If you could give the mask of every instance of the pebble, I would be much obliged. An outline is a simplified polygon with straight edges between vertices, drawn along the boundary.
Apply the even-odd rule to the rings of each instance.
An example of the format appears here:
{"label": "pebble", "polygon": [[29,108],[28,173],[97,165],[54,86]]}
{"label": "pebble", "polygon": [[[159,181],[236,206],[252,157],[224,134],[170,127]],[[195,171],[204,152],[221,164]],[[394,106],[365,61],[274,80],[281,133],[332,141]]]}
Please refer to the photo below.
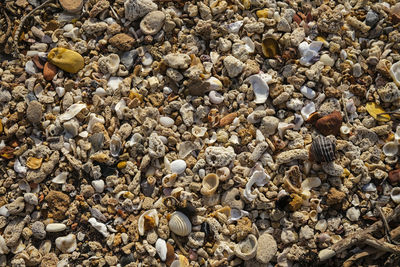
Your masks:
{"label": "pebble", "polygon": [[127,34],[123,33],[119,33],[110,38],[109,41],[110,45],[111,45],[118,49],[122,51],[128,51],[132,49],[135,42],[135,39],[131,36]]}
{"label": "pebble", "polygon": [[256,259],[260,262],[265,264],[270,262],[277,252],[277,244],[273,236],[267,233],[263,233],[258,239],[258,244],[256,256]]}
{"label": "pebble", "polygon": [[64,10],[70,13],[79,13],[81,10],[83,6],[83,0],[59,0],[59,1],[61,5]]}
{"label": "pebble", "polygon": [[71,50],[64,48],[59,47],[57,48],[53,48],[49,53],[47,57],[49,61],[61,69],[67,72],[72,73],[76,73],[84,67],[84,60],[82,56],[78,53],[72,50]]}
{"label": "pebble", "polygon": [[144,16],[149,12],[157,10],[157,6],[153,1],[149,0],[127,0],[124,2],[125,12],[125,18],[132,21],[136,20]]}
{"label": "pebble", "polygon": [[44,80],[50,81],[54,78],[58,71],[56,66],[49,62],[46,62],[44,66],[43,73],[43,77],[46,79]]}
{"label": "pebble", "polygon": [[53,233],[54,232],[60,232],[65,230],[66,229],[66,225],[62,223],[51,223],[46,226],[46,231],[49,232]]}
{"label": "pebble", "polygon": [[172,162],[171,163],[171,172],[174,173],[178,174],[178,175],[183,173],[185,170],[187,166],[186,162],[183,160],[176,160]]}
{"label": "pebble", "polygon": [[44,239],[46,235],[45,227],[43,223],[44,222],[37,221],[32,224],[31,228],[33,236],[38,239]]}
{"label": "pebble", "polygon": [[164,24],[165,18],[165,14],[161,11],[151,11],[153,12],[149,12],[141,21],[140,24],[140,28],[143,33],[147,35],[154,35],[160,31]]}
{"label": "pebble", "polygon": [[339,111],[335,111],[331,113],[325,116],[324,116],[316,121],[315,126],[322,134],[326,136],[331,135],[331,134],[337,136],[340,132],[340,128],[342,124],[343,118],[340,112]]}
{"label": "pebble", "polygon": [[42,104],[35,100],[30,102],[29,102],[26,113],[26,117],[31,123],[36,124],[40,122],[42,118]]}
{"label": "pebble", "polygon": [[165,62],[169,67],[177,69],[184,69],[188,68],[188,67],[191,62],[189,55],[180,53],[173,53],[166,55],[164,58]]}
{"label": "pebble", "polygon": [[232,56],[227,56],[224,60],[224,65],[228,73],[229,77],[233,78],[237,76],[242,73],[243,70],[245,65],[244,64],[244,63]]}
{"label": "pebble", "polygon": [[30,61],[27,61],[25,65],[25,69],[26,73],[32,75],[37,73],[38,71],[38,70],[35,64],[32,60],[28,60]]}

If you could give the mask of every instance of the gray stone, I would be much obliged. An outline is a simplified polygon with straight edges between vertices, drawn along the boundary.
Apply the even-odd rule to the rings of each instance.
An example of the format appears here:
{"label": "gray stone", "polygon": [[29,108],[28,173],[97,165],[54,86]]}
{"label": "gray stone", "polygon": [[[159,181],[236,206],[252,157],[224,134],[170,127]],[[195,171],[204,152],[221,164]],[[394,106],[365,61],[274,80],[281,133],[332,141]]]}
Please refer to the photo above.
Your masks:
{"label": "gray stone", "polygon": [[389,82],[383,87],[378,89],[378,93],[380,97],[380,98],[383,102],[387,102],[390,103],[395,101],[400,98],[400,91],[394,82]]}
{"label": "gray stone", "polygon": [[44,222],[36,221],[31,226],[32,233],[35,238],[40,239],[44,239],[46,235],[45,226],[43,223]]}
{"label": "gray stone", "polygon": [[277,252],[277,244],[273,236],[267,233],[263,233],[258,239],[258,245],[257,249],[256,258],[259,262],[264,263],[269,263],[273,257],[274,257]]}
{"label": "gray stone", "polygon": [[150,0],[128,0],[124,2],[125,12],[125,18],[129,20],[133,21],[142,17],[152,11],[157,10],[157,4]]}
{"label": "gray stone", "polygon": [[164,24],[165,20],[165,14],[161,11],[152,11],[145,16],[140,23],[140,28],[143,33],[147,35],[153,35],[160,31]]}
{"label": "gray stone", "polygon": [[273,116],[267,116],[263,118],[260,126],[260,130],[263,134],[268,136],[273,135],[276,131],[279,123],[279,119]]}
{"label": "gray stone", "polygon": [[366,16],[365,23],[365,24],[369,26],[372,26],[376,24],[379,20],[379,16],[374,11],[370,10],[370,12],[369,10]]}
{"label": "gray stone", "polygon": [[134,63],[138,56],[138,53],[136,49],[129,51],[123,53],[120,59],[121,63],[125,66],[127,70],[130,70],[133,66]]}
{"label": "gray stone", "polygon": [[26,113],[27,118],[31,123],[35,124],[40,122],[42,117],[42,106],[39,102],[34,100],[34,101],[29,102]]}

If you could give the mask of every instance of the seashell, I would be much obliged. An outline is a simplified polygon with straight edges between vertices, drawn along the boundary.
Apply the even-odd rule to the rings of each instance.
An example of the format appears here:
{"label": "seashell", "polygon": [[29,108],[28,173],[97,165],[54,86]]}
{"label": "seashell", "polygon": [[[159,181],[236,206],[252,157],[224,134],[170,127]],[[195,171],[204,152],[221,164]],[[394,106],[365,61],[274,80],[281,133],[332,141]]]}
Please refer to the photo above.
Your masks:
{"label": "seashell", "polygon": [[377,104],[374,102],[368,102],[365,107],[367,111],[375,120],[385,122],[390,121],[391,118],[389,114],[381,114],[386,112],[385,111],[385,110]]}
{"label": "seashell", "polygon": [[163,187],[168,188],[168,187],[172,187],[174,184],[176,180],[177,176],[177,174],[175,173],[171,174],[169,174],[163,177],[162,179],[162,183]]}
{"label": "seashell", "polygon": [[172,162],[170,166],[170,169],[172,173],[181,174],[185,171],[187,165],[185,161],[180,159]]}
{"label": "seashell", "polygon": [[217,139],[217,135],[216,132],[212,132],[211,136],[210,138],[206,138],[205,141],[206,144],[211,144],[215,143]]}
{"label": "seashell", "polygon": [[39,169],[41,167],[43,159],[42,158],[38,159],[40,158],[29,157],[27,160],[26,164],[28,168],[35,170]]}
{"label": "seashell", "polygon": [[114,134],[113,134],[110,141],[110,152],[111,156],[116,157],[118,157],[120,153],[122,146],[121,138],[118,135]]}
{"label": "seashell", "polygon": [[331,113],[325,116],[324,116],[316,121],[315,126],[322,134],[326,136],[331,135],[338,135],[340,132],[340,128],[342,124],[343,118],[340,112],[339,111],[335,111]]}
{"label": "seashell", "polygon": [[143,66],[150,66],[153,62],[154,61],[152,55],[150,53],[146,52],[142,58],[142,62]]}
{"label": "seashell", "polygon": [[228,223],[233,223],[231,222],[236,221],[242,218],[242,217],[249,216],[249,212],[247,212],[247,211],[234,208],[232,208],[230,214],[230,219],[229,217]]}
{"label": "seashell", "polygon": [[189,263],[188,259],[184,256],[182,255],[178,255],[178,259],[173,261],[170,266],[171,267],[189,267]]}
{"label": "seashell", "polygon": [[175,211],[171,216],[169,222],[169,227],[171,231],[177,235],[182,236],[186,236],[190,234],[192,230],[192,225],[189,219],[186,215],[181,212],[177,211]]}
{"label": "seashell", "polygon": [[125,100],[123,99],[121,99],[115,106],[114,108],[118,118],[121,120],[123,119],[124,110],[127,106]]}
{"label": "seashell", "polygon": [[139,133],[135,133],[135,135],[134,133],[128,142],[126,142],[126,146],[131,147],[138,144],[142,142],[143,138],[143,136]]}
{"label": "seashell", "polygon": [[314,102],[310,102],[304,106],[301,110],[301,113],[305,121],[306,120],[310,117],[310,115],[316,111],[315,104]]}
{"label": "seashell", "polygon": [[172,118],[164,116],[161,116],[159,120],[160,124],[165,127],[171,127],[173,126],[175,122]]}
{"label": "seashell", "polygon": [[334,161],[336,157],[335,152],[336,154],[336,145],[328,138],[321,136],[317,136],[313,141],[311,146],[310,149],[310,158],[311,160],[315,160],[317,162],[329,162]]}
{"label": "seashell", "polygon": [[72,50],[60,47],[56,47],[51,50],[48,55],[47,58],[50,62],[58,67],[63,70],[70,73],[76,73],[84,67],[84,60],[82,56],[78,53]]}
{"label": "seashell", "polygon": [[270,177],[264,170],[264,169],[260,163],[256,163],[256,165],[252,174],[250,178],[246,184],[245,189],[243,192],[243,196],[249,201],[253,201],[257,196],[256,194],[252,194],[251,189],[254,184],[258,186],[263,186],[270,181]]}
{"label": "seashell", "polygon": [[278,133],[281,139],[282,139],[284,134],[286,131],[287,130],[295,127],[295,124],[282,122],[279,122],[278,125]]}
{"label": "seashell", "polygon": [[159,256],[161,260],[162,261],[166,261],[167,255],[167,245],[164,239],[158,238],[155,245],[156,251]]}
{"label": "seashell", "polygon": [[394,187],[391,191],[390,196],[394,203],[399,204],[400,202],[400,187]]}
{"label": "seashell", "polygon": [[305,41],[301,43],[300,43],[298,47],[299,52],[301,57],[299,62],[301,63],[299,64],[306,66],[310,66],[315,60],[316,58],[318,61],[318,53],[321,48],[323,44],[323,42],[318,41],[314,41],[310,44],[309,44]]}
{"label": "seashell", "polygon": [[298,114],[294,114],[294,118],[295,117],[293,121],[293,122],[295,125],[296,126],[292,129],[296,130],[300,130],[300,129],[304,122],[304,120],[302,116]]}
{"label": "seashell", "polygon": [[27,170],[27,168],[21,164],[19,160],[17,158],[14,163],[14,171],[21,174],[26,174]]}
{"label": "seashell", "polygon": [[318,220],[318,212],[315,210],[311,210],[308,215],[311,221],[313,222],[317,222]]}
{"label": "seashell", "polygon": [[209,78],[205,81],[209,83],[209,89],[212,91],[218,91],[222,90],[223,86],[222,82],[218,79],[217,78],[212,76],[212,77]]}
{"label": "seashell", "polygon": [[398,153],[398,143],[394,141],[390,141],[392,142],[387,142],[382,148],[384,155],[389,157],[394,156]]}
{"label": "seashell", "polygon": [[67,108],[67,110],[61,115],[59,117],[60,122],[68,121],[69,120],[73,118],[80,112],[85,108],[86,108],[86,104],[80,104],[76,103],[78,104],[74,104]]}
{"label": "seashell", "polygon": [[178,145],[178,149],[179,153],[178,156],[181,158],[185,158],[193,151],[199,148],[198,147],[195,143],[194,143],[190,141],[187,141],[183,142]]}
{"label": "seashell", "polygon": [[351,131],[351,128],[346,125],[344,125],[340,127],[340,133],[344,135],[348,135]]}
{"label": "seashell", "polygon": [[[122,85],[123,79],[120,77],[110,77],[107,83],[107,89],[112,91],[112,92],[118,89],[120,85],[121,83]],[[107,94],[107,93],[105,90],[104,92]]]}
{"label": "seashell", "polygon": [[74,234],[69,234],[69,235],[62,237],[58,237],[55,241],[56,247],[63,253],[72,253],[77,248],[76,237]]}
{"label": "seashell", "polygon": [[108,231],[107,230],[107,226],[103,223],[99,222],[98,223],[96,219],[92,217],[88,221],[92,226],[94,228],[99,232],[105,237],[107,238],[109,235]]}
{"label": "seashell", "polygon": [[354,207],[352,207],[348,209],[346,213],[346,217],[351,221],[354,222],[358,221],[358,220],[360,216],[360,210]]}
{"label": "seashell", "polygon": [[75,119],[71,119],[63,124],[64,129],[66,133],[65,136],[67,139],[72,138],[78,135],[79,133],[79,122]]}
{"label": "seashell", "polygon": [[204,136],[207,131],[207,127],[205,127],[193,126],[192,131],[192,133],[195,137],[200,138]]}
{"label": "seashell", "polygon": [[269,89],[268,82],[272,80],[272,76],[268,74],[262,73],[258,74],[256,74],[252,75],[246,79],[251,85],[255,98],[254,102],[257,104],[261,104],[265,103],[269,95]]}
{"label": "seashell", "polygon": [[208,196],[213,195],[216,191],[219,185],[219,177],[215,174],[213,173],[209,173],[203,178],[202,183],[201,194]]}
{"label": "seashell", "polygon": [[0,216],[3,216],[8,217],[10,215],[9,211],[5,205],[4,204],[1,208],[0,206]]}
{"label": "seashell", "polygon": [[146,211],[139,217],[138,222],[138,229],[139,235],[143,236],[146,230],[147,231],[153,229],[153,228],[158,226],[159,222],[158,213],[156,209],[152,209],[147,211]]}
{"label": "seashell", "polygon": [[51,223],[46,226],[46,231],[49,232],[60,232],[65,230],[66,229],[66,225],[62,223]]}
{"label": "seashell", "polygon": [[396,84],[398,86],[400,86],[400,61],[397,62],[393,64],[392,65],[390,69],[390,74],[393,80]]}
{"label": "seashell", "polygon": [[99,69],[102,73],[107,74],[115,74],[118,70],[120,62],[120,59],[118,55],[116,54],[111,54],[107,56],[103,56],[98,59],[98,63]]}
{"label": "seashell", "polygon": [[271,37],[266,37],[268,38],[263,39],[262,44],[262,51],[265,57],[268,58],[274,58],[281,55],[281,52],[278,41]]}
{"label": "seashell", "polygon": [[102,193],[104,190],[105,184],[103,180],[93,180],[91,183],[93,187],[97,193]]}
{"label": "seashell", "polygon": [[213,91],[210,91],[209,96],[210,102],[213,104],[217,104],[215,105],[221,104],[224,100],[224,96],[220,94],[216,91],[212,90]]}
{"label": "seashell", "polygon": [[18,183],[19,189],[23,191],[30,192],[31,190],[31,188],[29,184],[26,180],[20,180]]}
{"label": "seashell", "polygon": [[246,261],[251,259],[254,258],[257,252],[258,242],[257,237],[252,234],[250,234],[242,241],[237,244],[236,245],[234,251],[236,256]]}
{"label": "seashell", "polygon": [[370,183],[367,184],[362,187],[362,188],[364,192],[375,192],[377,189],[375,185],[376,184]]}
{"label": "seashell", "polygon": [[227,167],[221,167],[216,170],[216,174],[219,178],[220,182],[221,180],[222,182],[227,180],[230,176],[230,169]]}
{"label": "seashell", "polygon": [[309,99],[311,99],[315,98],[316,94],[316,92],[310,88],[304,85],[300,88],[300,92],[306,97]]}
{"label": "seashell", "polygon": [[24,199],[26,203],[30,204],[35,206],[38,205],[38,198],[35,194],[31,193],[24,193]]}
{"label": "seashell", "polygon": [[301,188],[302,190],[306,190],[308,191],[312,188],[317,187],[321,185],[321,181],[320,178],[316,177],[312,177],[304,180],[301,184]]}
{"label": "seashell", "polygon": [[242,26],[244,22],[245,21],[241,20],[239,21],[238,21],[231,23],[227,25],[226,24],[226,28],[230,34],[231,33],[237,34]]}

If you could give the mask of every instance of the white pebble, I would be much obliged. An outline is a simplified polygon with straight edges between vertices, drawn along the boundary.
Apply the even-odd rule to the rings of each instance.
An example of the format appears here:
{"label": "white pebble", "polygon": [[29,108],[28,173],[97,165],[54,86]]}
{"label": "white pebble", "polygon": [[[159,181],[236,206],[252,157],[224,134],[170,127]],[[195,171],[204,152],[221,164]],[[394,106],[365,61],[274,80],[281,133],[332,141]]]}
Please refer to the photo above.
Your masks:
{"label": "white pebble", "polygon": [[303,95],[309,99],[311,99],[315,98],[316,94],[316,92],[310,88],[306,86],[302,86],[300,89],[300,91]]}
{"label": "white pebble", "polygon": [[172,127],[174,124],[174,120],[172,118],[164,116],[161,116],[159,120],[161,125],[165,127]]}
{"label": "white pebble", "polygon": [[223,102],[224,100],[224,96],[213,90],[209,94],[210,102],[214,104],[219,104]]}
{"label": "white pebble", "polygon": [[92,183],[92,185],[96,192],[101,193],[104,191],[105,184],[103,180],[93,180]]}
{"label": "white pebble", "polygon": [[176,160],[172,162],[170,168],[171,168],[171,172],[174,173],[178,174],[178,175],[184,172],[186,168],[186,162],[183,160]]}
{"label": "white pebble", "polygon": [[62,223],[51,223],[46,226],[46,231],[49,232],[60,232],[66,229],[66,225]]}

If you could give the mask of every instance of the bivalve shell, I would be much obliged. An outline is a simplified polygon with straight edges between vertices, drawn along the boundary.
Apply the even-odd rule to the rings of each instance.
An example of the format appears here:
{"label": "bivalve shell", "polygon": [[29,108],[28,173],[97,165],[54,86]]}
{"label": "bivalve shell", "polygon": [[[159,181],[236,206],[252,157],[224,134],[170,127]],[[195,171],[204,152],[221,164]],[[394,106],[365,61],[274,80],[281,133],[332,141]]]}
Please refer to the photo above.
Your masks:
{"label": "bivalve shell", "polygon": [[203,179],[202,183],[201,194],[209,196],[214,194],[216,191],[219,185],[219,177],[214,173],[208,173]]}
{"label": "bivalve shell", "polygon": [[384,154],[384,155],[389,157],[391,156],[395,156],[398,152],[398,143],[393,141],[389,142],[388,142],[383,146],[382,150]]}
{"label": "bivalve shell", "polygon": [[251,85],[255,98],[254,102],[257,104],[261,104],[265,103],[269,95],[269,89],[268,82],[272,80],[272,76],[268,74],[262,73],[258,74],[256,74],[251,76],[247,78],[248,81]]}
{"label": "bivalve shell", "polygon": [[182,236],[186,236],[190,234],[192,230],[192,225],[189,219],[186,215],[181,212],[177,211],[175,211],[171,216],[170,220],[169,221],[169,227],[171,231],[177,235]]}
{"label": "bivalve shell", "polygon": [[334,161],[336,157],[335,152],[336,154],[336,145],[328,138],[322,136],[318,136],[318,137],[314,139],[310,148],[310,157],[311,159],[316,161],[317,162],[329,162]]}
{"label": "bivalve shell", "polygon": [[156,251],[162,261],[165,261],[167,257],[167,245],[164,239],[158,238],[155,245],[156,249]]}
{"label": "bivalve shell", "polygon": [[278,41],[277,42],[274,38],[268,37],[262,41],[262,49],[263,53],[266,58],[275,58],[276,56],[281,54],[281,52]]}

